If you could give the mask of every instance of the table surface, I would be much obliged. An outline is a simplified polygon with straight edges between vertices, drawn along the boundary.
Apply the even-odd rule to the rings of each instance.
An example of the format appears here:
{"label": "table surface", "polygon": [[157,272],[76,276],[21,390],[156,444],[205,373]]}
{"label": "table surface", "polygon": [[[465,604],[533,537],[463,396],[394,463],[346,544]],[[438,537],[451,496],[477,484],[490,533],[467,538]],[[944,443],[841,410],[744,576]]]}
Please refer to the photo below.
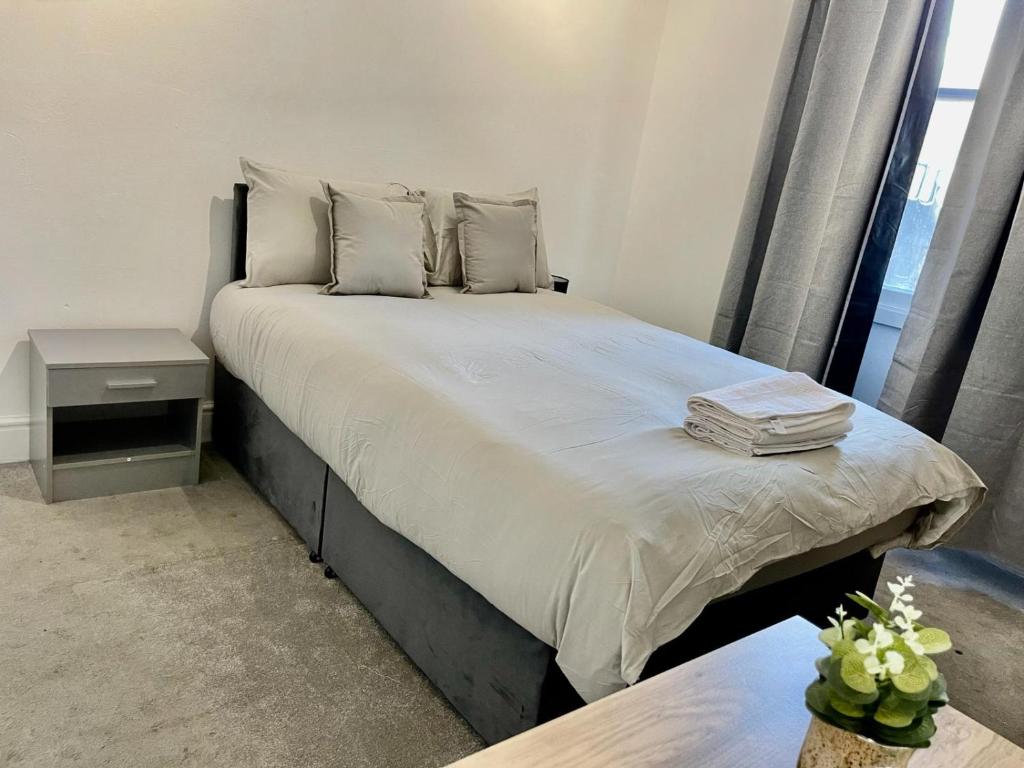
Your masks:
{"label": "table surface", "polygon": [[29,335],[47,368],[66,368],[152,365],[207,364],[209,358],[177,329],[42,329],[29,331]]}
{"label": "table surface", "polygon": [[[628,766],[642,768],[700,766],[704,768],[769,768],[794,766],[811,716],[803,706],[804,690],[815,676],[813,661],[825,651],[817,638],[817,627],[795,617],[459,761],[458,768],[478,768],[542,766],[577,767]],[[948,705],[937,713],[938,732],[929,749],[916,751],[909,765],[914,768],[1024,768],[1024,751]]]}

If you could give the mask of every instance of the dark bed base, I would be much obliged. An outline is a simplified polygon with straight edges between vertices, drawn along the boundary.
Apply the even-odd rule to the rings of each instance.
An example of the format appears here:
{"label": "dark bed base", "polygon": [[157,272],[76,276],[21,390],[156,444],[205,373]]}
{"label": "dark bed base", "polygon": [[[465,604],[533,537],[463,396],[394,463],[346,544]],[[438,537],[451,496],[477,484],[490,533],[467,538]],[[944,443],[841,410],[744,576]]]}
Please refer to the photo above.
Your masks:
{"label": "dark bed base", "polygon": [[316,455],[273,414],[252,389],[229,373],[217,361],[214,383],[216,409],[212,427],[213,444],[219,453],[228,459],[243,476],[259,491],[296,531],[308,546],[311,560],[319,562],[324,503],[328,469],[326,463]]}
{"label": "dark bed base", "polygon": [[[496,742],[579,707],[583,703],[554,662],[555,650],[528,633],[412,542],[379,522],[356,498],[343,481],[268,409],[251,389],[217,364],[214,445],[272,504],[308,544],[312,555],[321,554],[331,575],[336,574],[488,744]],[[796,614],[820,625],[846,592],[860,590],[872,595],[882,563],[863,550],[813,570],[712,603],[682,635],[654,652],[644,671],[643,679]]]}
{"label": "dark bed base", "polygon": [[[527,632],[413,543],[375,519],[334,472],[329,470],[323,539],[323,560],[489,744],[496,742],[578,708],[584,703],[554,662],[555,650]],[[863,551],[803,574],[714,603],[680,636],[657,650],[646,665],[642,680],[797,614],[819,625],[841,599],[843,590],[873,592],[882,562]]]}

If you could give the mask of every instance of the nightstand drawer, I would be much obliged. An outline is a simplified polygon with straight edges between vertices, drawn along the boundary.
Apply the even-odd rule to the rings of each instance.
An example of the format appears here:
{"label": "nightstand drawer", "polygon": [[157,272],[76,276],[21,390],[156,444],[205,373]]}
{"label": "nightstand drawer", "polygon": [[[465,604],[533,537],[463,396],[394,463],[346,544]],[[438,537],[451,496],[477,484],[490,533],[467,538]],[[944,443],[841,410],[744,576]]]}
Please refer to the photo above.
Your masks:
{"label": "nightstand drawer", "polygon": [[207,371],[207,365],[159,365],[155,366],[101,367],[89,368],[63,368],[51,369],[48,373],[48,406],[55,407],[111,403],[200,398],[204,395]]}

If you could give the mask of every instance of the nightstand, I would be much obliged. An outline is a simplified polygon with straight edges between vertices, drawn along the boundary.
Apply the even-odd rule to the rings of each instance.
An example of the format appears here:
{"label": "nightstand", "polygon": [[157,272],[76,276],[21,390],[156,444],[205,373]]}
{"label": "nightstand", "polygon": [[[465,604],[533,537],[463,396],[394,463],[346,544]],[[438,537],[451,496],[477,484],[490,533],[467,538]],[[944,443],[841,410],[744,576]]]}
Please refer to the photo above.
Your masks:
{"label": "nightstand", "polygon": [[206,388],[208,358],[176,329],[132,330],[30,330],[30,460],[46,502],[51,502],[198,483],[201,431],[201,403]]}

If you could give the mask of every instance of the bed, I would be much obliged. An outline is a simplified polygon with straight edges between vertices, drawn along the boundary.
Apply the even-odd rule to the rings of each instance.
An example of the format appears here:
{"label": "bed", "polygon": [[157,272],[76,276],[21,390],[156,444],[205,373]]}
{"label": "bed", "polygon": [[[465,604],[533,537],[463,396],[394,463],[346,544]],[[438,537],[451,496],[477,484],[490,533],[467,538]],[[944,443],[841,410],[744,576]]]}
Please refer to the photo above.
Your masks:
{"label": "bed", "polygon": [[[844,591],[873,589],[884,550],[894,546],[932,547],[963,523],[985,493],[976,475],[951,452],[894,419],[861,405],[850,438],[833,448],[769,459],[736,457],[688,438],[680,429],[688,394],[772,373],[774,369],[643,322],[596,303],[554,292],[474,296],[432,287],[433,300],[319,296],[315,285],[244,289],[234,282],[217,295],[210,315],[217,359],[214,442],[294,525],[315,558],[326,562],[487,741],[494,742],[798,611],[819,622]],[[244,239],[244,188],[236,191],[236,253]]]}

